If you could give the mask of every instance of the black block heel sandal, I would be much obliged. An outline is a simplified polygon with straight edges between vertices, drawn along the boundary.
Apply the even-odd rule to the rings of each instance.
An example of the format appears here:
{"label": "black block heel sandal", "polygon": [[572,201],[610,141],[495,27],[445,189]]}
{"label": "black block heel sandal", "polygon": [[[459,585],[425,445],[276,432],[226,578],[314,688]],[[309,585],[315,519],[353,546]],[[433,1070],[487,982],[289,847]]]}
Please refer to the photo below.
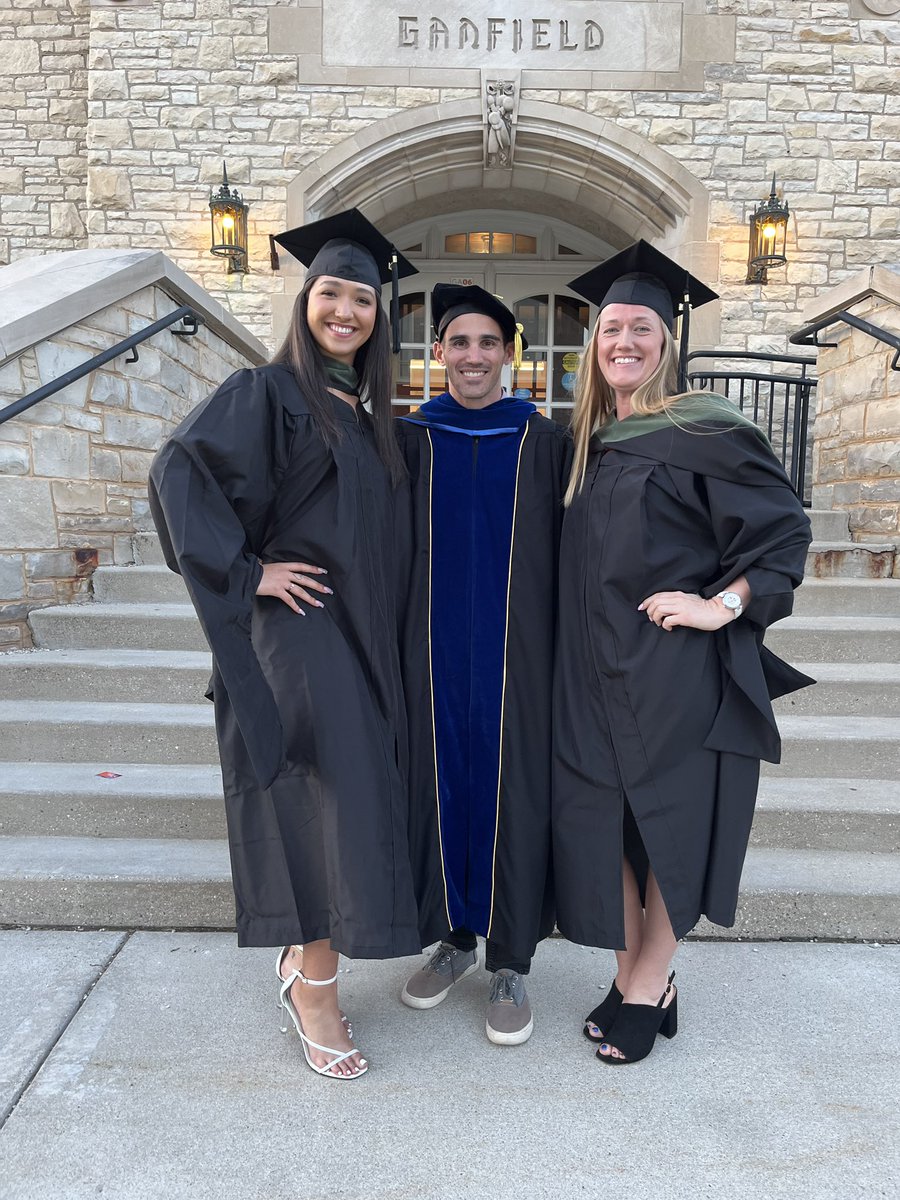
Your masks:
{"label": "black block heel sandal", "polygon": [[597,1059],[608,1065],[624,1065],[639,1061],[647,1057],[653,1048],[658,1033],[671,1040],[677,1032],[677,990],[666,1008],[662,1007],[672,988],[674,977],[673,971],[663,994],[656,1005],[642,1005],[622,1003],[607,1037],[603,1039],[603,1044],[619,1051],[624,1057],[618,1058],[596,1051]]}

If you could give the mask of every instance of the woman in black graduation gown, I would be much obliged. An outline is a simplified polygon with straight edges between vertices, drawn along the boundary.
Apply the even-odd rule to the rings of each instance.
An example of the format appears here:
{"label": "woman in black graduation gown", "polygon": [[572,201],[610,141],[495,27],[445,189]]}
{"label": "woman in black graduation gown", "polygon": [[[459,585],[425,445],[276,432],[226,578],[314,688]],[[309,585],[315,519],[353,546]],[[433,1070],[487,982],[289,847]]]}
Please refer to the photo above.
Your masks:
{"label": "woman in black graduation gown", "polygon": [[[213,652],[213,695],[224,787],[240,946],[282,946],[277,959],[280,1002],[298,1030],[308,1065],[327,1078],[355,1079],[367,1070],[337,1003],[337,955],[379,959],[421,951],[407,842],[405,718],[398,661],[393,507],[405,475],[390,425],[390,341],[379,288],[390,276],[391,246],[355,209],[276,239],[310,268],[285,343],[268,366],[237,372],[187,418],[158,453],[150,474],[151,506],[169,566],[182,574]],[[400,273],[414,273],[403,259]]]}
{"label": "woman in black graduation gown", "polygon": [[703,915],[726,927],[734,923],[739,882],[755,804],[760,758],[778,762],[781,747],[769,699],[812,682],[774,657],[762,644],[764,629],[791,612],[793,590],[801,581],[809,536],[809,521],[763,434],[723,397],[686,391],[671,330],[676,305],[687,292],[694,307],[716,296],[643,241],[570,285],[601,309],[579,371],[574,418],[575,457],[562,536],[560,572],[560,636],[554,694],[555,744],[553,830],[558,927],[577,943],[616,949],[618,971],[605,1000],[586,1018],[584,1032],[610,1066],[637,1061],[650,1053],[658,1031],[671,1038],[677,1029],[677,996],[669,970],[677,943]]}

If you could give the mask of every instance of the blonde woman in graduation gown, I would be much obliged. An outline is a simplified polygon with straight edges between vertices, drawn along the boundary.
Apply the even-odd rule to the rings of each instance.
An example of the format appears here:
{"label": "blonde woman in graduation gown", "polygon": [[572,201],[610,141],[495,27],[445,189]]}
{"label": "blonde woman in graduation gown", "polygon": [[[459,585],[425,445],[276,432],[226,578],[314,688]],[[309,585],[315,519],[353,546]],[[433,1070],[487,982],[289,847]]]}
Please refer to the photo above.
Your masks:
{"label": "blonde woman in graduation gown", "polygon": [[671,1038],[677,1030],[677,995],[669,969],[678,943],[703,915],[723,927],[734,924],[738,889],[755,804],[760,759],[777,762],[781,748],[769,698],[813,682],[773,656],[762,643],[766,626],[790,613],[810,538],[808,518],[763,433],[722,396],[687,392],[677,381],[678,352],[671,331],[677,304],[687,292],[695,307],[715,294],[645,243],[639,243],[570,285],[601,309],[576,384],[574,463],[561,538],[560,631],[554,693],[554,857],[558,925],[574,942],[616,950],[617,973],[604,1001],[585,1019],[584,1032],[606,1065],[624,1065],[647,1057],[659,1032]]}

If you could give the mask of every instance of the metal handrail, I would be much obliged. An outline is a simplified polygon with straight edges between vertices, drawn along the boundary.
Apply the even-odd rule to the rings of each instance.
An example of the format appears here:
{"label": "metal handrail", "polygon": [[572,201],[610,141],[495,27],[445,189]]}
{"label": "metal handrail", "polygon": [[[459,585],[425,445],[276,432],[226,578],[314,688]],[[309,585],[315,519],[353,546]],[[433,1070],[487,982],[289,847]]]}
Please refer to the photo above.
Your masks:
{"label": "metal handrail", "polygon": [[183,321],[185,328],[173,331],[175,336],[186,337],[195,335],[203,319],[189,306],[182,306],[171,313],[88,360],[0,410],[0,424],[31,408],[36,404],[89,374],[127,351],[132,351],[134,355],[125,361],[132,363],[138,361],[137,345],[179,321]]}
{"label": "metal handrail", "polygon": [[895,351],[890,367],[891,370],[900,371],[900,337],[845,310],[840,311],[804,327],[789,337],[789,343],[796,345],[812,345],[818,347],[834,347],[837,343],[820,342],[817,336],[820,330],[837,323],[842,322],[860,330],[873,338],[887,345]]}
{"label": "metal handrail", "polygon": [[[719,382],[725,383],[722,390],[727,397],[733,400],[742,412],[748,409],[752,420],[763,427],[771,440],[777,439],[776,450],[798,494],[808,507],[809,499],[806,495],[806,461],[809,451],[807,433],[809,424],[811,395],[817,384],[817,378],[810,372],[816,362],[816,357],[762,352],[730,350],[724,349],[698,350],[688,354],[688,361],[699,359],[744,362],[764,362],[799,366],[801,370],[795,373],[769,373],[736,367],[732,370],[698,367],[688,372],[690,383],[702,390]],[[783,410],[783,419],[776,420],[776,408]]]}

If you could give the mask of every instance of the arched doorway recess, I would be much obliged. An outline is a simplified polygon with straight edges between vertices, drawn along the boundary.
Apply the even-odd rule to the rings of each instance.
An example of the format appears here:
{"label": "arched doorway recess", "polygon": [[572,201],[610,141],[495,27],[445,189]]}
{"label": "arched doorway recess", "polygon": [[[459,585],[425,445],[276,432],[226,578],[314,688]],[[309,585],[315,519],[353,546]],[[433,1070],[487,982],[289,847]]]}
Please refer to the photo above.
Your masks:
{"label": "arched doorway recess", "polygon": [[[304,168],[288,188],[287,218],[290,227],[357,205],[387,233],[408,229],[421,222],[466,217],[470,224],[480,210],[503,210],[513,218],[546,218],[580,230],[588,242],[613,252],[643,236],[715,286],[718,275],[718,247],[707,240],[709,197],[703,184],[679,162],[653,144],[613,122],[567,106],[523,99],[518,109],[514,165],[506,171],[485,167],[483,153],[483,115],[479,97],[411,109],[378,121],[351,136]],[[273,298],[276,329],[283,328],[303,270],[296,264],[283,261],[288,295]],[[719,317],[717,304],[707,306],[695,317],[695,344],[717,344]],[[580,258],[568,278],[593,264],[590,257]]]}

